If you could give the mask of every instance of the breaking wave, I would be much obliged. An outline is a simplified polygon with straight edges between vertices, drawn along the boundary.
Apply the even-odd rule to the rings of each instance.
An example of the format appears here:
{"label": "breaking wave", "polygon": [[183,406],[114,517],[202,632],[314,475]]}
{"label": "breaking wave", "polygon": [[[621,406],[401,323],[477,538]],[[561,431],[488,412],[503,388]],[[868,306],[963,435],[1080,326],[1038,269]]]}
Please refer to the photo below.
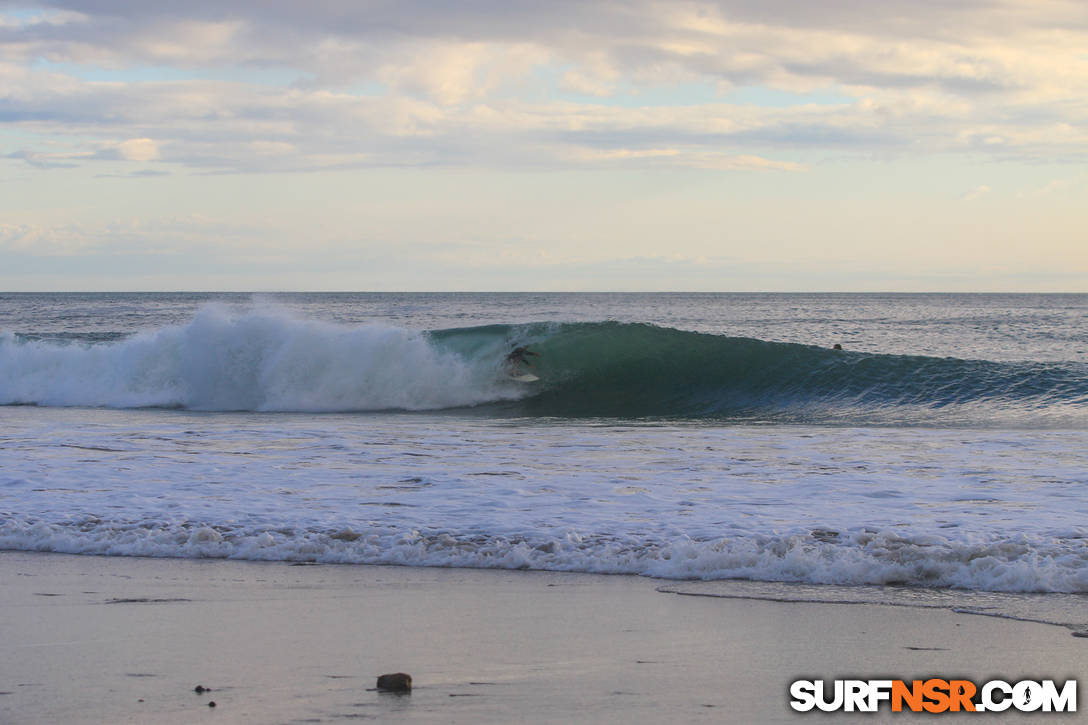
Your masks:
{"label": "breaking wave", "polygon": [[977,536],[970,540],[868,527],[842,531],[820,530],[699,540],[681,536],[670,540],[651,540],[628,536],[578,534],[573,531],[541,531],[524,535],[469,533],[370,526],[340,529],[217,525],[191,521],[107,521],[91,517],[69,522],[19,521],[0,522],[0,550],[6,549],[84,554],[306,562],[544,570],[643,575],[666,579],[695,580],[741,579],[847,585],[903,585],[1006,592],[1088,592],[1088,542],[1075,531],[1062,538],[1022,534],[1006,537]]}
{"label": "breaking wave", "polygon": [[[1088,422],[1088,363],[1025,363],[864,353],[693,332],[636,323],[542,323],[459,328],[426,332],[382,325],[350,326],[297,318],[280,310],[250,310],[239,314],[209,305],[187,323],[123,337],[87,339],[0,334],[0,403],[48,406],[172,407],[196,410],[333,412],[388,410],[430,410],[475,407],[487,414],[524,416],[713,418],[815,422],[858,421],[896,424],[986,422],[1087,426]],[[513,345],[528,345],[541,356],[533,360],[539,383],[517,384],[505,374],[503,358]]]}

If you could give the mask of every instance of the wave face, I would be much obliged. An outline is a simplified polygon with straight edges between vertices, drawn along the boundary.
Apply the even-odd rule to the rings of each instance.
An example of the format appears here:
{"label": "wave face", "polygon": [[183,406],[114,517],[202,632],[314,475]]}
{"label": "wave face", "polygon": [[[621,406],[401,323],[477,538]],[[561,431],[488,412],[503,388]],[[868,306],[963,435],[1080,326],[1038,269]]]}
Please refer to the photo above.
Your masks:
{"label": "wave face", "polygon": [[[708,418],[780,421],[860,421],[905,424],[933,422],[1088,424],[1088,364],[1072,362],[1025,363],[844,352],[810,346],[691,332],[639,323],[542,323],[486,326],[422,332],[390,326],[351,326],[299,319],[283,311],[255,309],[240,313],[209,305],[187,323],[116,339],[45,339],[7,334],[0,338],[0,403],[48,406],[157,407],[228,411],[308,411],[433,410],[479,406],[493,414],[526,416]],[[541,356],[532,360],[541,383],[517,385],[504,374],[503,357],[513,345],[528,345]]]}
{"label": "wave face", "polygon": [[1075,363],[1009,363],[914,356],[862,354],[801,345],[696,333],[641,324],[583,323],[529,331],[541,356],[540,375],[551,382],[545,391],[517,404],[521,410],[538,414],[632,417],[656,416],[693,418],[716,417],[813,421],[857,417],[895,422],[920,422],[939,414],[944,420],[977,419],[987,416],[1084,420],[1088,401],[1088,365]]}

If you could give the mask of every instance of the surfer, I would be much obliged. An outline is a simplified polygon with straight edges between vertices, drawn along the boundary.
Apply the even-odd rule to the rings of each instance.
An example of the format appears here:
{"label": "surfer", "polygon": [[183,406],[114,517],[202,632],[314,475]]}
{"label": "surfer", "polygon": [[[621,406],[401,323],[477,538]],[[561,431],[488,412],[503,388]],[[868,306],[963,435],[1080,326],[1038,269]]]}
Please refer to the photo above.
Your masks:
{"label": "surfer", "polygon": [[842,351],[843,349],[842,345],[838,343],[835,343],[832,349],[835,350]]}
{"label": "surfer", "polygon": [[532,368],[532,364],[527,358],[527,356],[539,356],[538,353],[529,350],[525,347],[519,346],[513,349],[505,358],[508,365],[511,369],[515,369],[519,364],[523,364]]}

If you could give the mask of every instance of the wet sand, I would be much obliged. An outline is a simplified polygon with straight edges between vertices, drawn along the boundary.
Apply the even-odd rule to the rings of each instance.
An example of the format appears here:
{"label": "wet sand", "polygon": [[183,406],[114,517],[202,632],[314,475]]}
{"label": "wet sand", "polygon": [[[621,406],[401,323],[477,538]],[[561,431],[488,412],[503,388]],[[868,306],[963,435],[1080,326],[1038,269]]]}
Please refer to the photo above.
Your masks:
{"label": "wet sand", "polygon": [[[788,684],[796,678],[956,676],[977,681],[1080,677],[1082,690],[1088,670],[1088,643],[1062,628],[930,609],[872,605],[796,603],[686,596],[656,591],[663,582],[637,577],[529,572],[127,558],[0,552],[0,723],[274,723],[368,721],[408,723],[683,723],[838,721],[844,715],[798,714],[789,709]],[[376,676],[397,670],[412,674],[415,688],[408,696],[373,691]],[[1021,719],[1005,712],[999,716],[945,715],[940,721],[1005,722]],[[853,716],[869,722],[905,722],[934,717],[887,713]],[[1085,721],[1083,705],[1079,714],[1042,716],[1048,724]]]}

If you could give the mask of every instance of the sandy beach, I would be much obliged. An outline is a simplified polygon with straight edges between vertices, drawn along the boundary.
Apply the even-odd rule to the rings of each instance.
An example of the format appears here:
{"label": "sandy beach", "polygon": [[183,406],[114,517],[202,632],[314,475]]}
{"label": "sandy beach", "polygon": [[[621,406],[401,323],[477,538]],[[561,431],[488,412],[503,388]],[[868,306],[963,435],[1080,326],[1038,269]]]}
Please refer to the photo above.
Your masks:
{"label": "sandy beach", "polygon": [[[414,723],[537,723],[782,722],[843,716],[793,713],[788,704],[788,684],[796,678],[957,676],[970,679],[1073,678],[1088,672],[1088,642],[1060,627],[898,606],[792,603],[677,595],[656,591],[663,582],[646,578],[534,572],[155,559],[0,552],[0,642],[0,723],[283,723],[361,720]],[[397,670],[413,675],[414,691],[404,696],[373,691],[376,675]],[[868,721],[914,721],[914,715],[883,712]],[[1048,715],[1047,723],[1082,721],[1075,715]],[[1007,713],[990,721],[1017,719]]]}

